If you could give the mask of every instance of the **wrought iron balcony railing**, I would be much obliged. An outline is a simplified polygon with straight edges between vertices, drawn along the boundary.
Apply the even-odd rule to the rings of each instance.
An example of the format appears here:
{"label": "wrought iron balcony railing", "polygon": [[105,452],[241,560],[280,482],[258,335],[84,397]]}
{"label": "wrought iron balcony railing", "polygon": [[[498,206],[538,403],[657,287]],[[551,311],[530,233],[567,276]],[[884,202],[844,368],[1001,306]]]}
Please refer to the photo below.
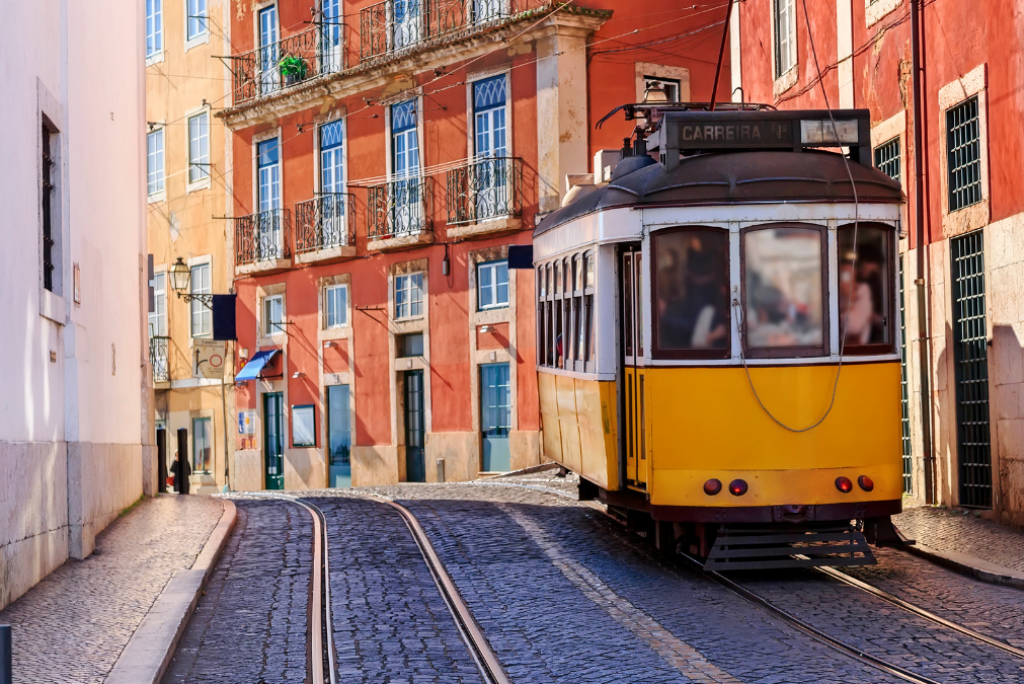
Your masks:
{"label": "wrought iron balcony railing", "polygon": [[449,225],[472,223],[495,218],[520,215],[522,210],[522,159],[513,157],[477,159],[447,172],[447,205]]}
{"label": "wrought iron balcony railing", "polygon": [[427,229],[427,223],[429,192],[429,178],[410,177],[368,187],[367,207],[368,221],[367,235],[370,241],[416,234]]}
{"label": "wrought iron balcony railing", "polygon": [[[387,0],[360,10],[360,58],[364,61],[410,48],[428,39],[506,18],[516,12],[516,0]],[[522,4],[529,0],[517,0]]]}
{"label": "wrought iron balcony railing", "polygon": [[274,43],[262,46],[248,52],[231,56],[232,64],[234,104],[237,105],[322,75],[341,71],[344,67],[343,42],[343,25],[334,24],[318,24]]}
{"label": "wrought iron balcony railing", "polygon": [[313,198],[295,205],[296,253],[302,253],[316,251],[332,247],[353,245],[354,241],[350,229],[346,210],[349,205],[347,193],[322,193]]}
{"label": "wrought iron balcony railing", "polygon": [[149,341],[150,349],[150,359],[153,370],[153,380],[155,383],[160,382],[166,382],[170,380],[169,365],[169,344],[170,338],[167,336],[152,336]]}
{"label": "wrought iron balcony railing", "polygon": [[274,209],[234,219],[235,253],[235,265],[253,264],[258,262],[284,258],[289,255],[287,240],[290,226],[290,212],[286,209]]}

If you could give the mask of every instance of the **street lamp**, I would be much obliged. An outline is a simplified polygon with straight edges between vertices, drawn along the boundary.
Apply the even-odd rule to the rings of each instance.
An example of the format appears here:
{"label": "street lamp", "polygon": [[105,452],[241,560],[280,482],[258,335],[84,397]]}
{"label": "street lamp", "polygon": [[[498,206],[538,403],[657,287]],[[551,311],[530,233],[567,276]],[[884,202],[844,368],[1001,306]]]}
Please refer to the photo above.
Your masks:
{"label": "street lamp", "polygon": [[170,267],[169,276],[171,287],[177,296],[188,302],[195,300],[199,301],[208,308],[212,309],[212,294],[194,294],[189,292],[190,278],[191,274],[189,266],[184,263],[182,257],[178,256],[177,261]]}

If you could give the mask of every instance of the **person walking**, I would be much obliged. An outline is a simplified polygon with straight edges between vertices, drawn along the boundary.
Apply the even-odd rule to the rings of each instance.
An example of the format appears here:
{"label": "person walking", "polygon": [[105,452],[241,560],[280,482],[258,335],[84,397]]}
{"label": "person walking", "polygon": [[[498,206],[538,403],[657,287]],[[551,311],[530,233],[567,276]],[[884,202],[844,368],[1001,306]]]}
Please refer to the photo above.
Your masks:
{"label": "person walking", "polygon": [[181,458],[177,450],[175,453],[175,459],[172,465],[173,481],[174,490],[179,494],[189,495],[189,477],[191,473],[191,469],[186,459]]}

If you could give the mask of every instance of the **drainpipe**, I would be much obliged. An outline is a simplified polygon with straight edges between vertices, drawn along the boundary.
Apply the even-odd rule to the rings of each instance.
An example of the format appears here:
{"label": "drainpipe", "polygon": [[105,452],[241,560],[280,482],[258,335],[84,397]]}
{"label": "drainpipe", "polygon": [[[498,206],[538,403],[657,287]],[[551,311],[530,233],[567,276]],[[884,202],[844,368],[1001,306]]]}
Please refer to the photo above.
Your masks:
{"label": "drainpipe", "polygon": [[921,21],[921,0],[911,0],[912,59],[913,81],[915,192],[915,216],[917,239],[917,277],[915,281],[917,292],[921,399],[921,424],[925,498],[927,504],[935,504],[935,488],[934,484],[935,466],[934,451],[932,441],[929,347],[928,302],[928,292],[924,276],[926,267],[925,250],[926,234],[924,196],[923,128],[924,120],[922,104],[922,77],[924,65],[922,60]]}

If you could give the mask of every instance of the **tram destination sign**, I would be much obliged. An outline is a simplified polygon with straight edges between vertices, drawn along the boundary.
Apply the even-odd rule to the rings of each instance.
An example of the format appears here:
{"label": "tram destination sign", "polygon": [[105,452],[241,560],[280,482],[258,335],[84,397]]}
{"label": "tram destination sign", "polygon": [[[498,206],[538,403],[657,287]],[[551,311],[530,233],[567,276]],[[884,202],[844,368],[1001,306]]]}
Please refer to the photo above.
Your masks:
{"label": "tram destination sign", "polygon": [[793,110],[788,111],[724,112],[666,112],[663,127],[666,149],[769,148],[773,149],[827,146],[858,146],[869,124],[866,111],[854,110],[835,110],[831,119],[825,110]]}

